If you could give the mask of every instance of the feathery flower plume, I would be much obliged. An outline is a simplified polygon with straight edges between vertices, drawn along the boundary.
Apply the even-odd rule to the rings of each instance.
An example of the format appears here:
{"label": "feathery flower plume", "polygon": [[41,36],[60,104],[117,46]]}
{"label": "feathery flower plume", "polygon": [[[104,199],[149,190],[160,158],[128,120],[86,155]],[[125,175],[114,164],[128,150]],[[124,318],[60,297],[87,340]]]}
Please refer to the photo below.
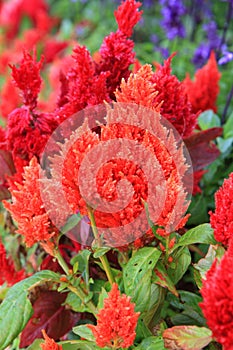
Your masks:
{"label": "feathery flower plume", "polygon": [[62,345],[60,345],[56,344],[56,343],[53,339],[49,338],[45,331],[46,330],[42,330],[43,338],[44,336],[45,342],[41,344],[40,345],[40,346],[42,350],[63,350]]}
{"label": "feathery flower plume", "polygon": [[214,51],[212,51],[209,59],[206,65],[204,66],[195,73],[194,82],[190,78],[188,74],[183,82],[185,89],[186,93],[188,94],[188,98],[191,103],[193,113],[196,113],[200,111],[204,111],[210,109],[217,113],[217,108],[216,104],[217,98],[219,91],[219,82],[221,75],[218,69]]}
{"label": "feathery flower plume", "polygon": [[12,197],[12,203],[5,201],[3,203],[6,209],[8,209],[18,224],[18,233],[24,236],[25,243],[29,247],[38,242],[50,244],[50,239],[58,233],[56,228],[53,227],[45,210],[41,197],[40,192],[39,177],[40,167],[35,157],[30,161],[29,166],[24,167],[23,180],[23,184],[14,183],[14,189],[11,185],[10,190]]}
{"label": "feathery flower plume", "polygon": [[200,305],[207,321],[208,327],[212,330],[213,336],[223,347],[224,350],[233,350],[233,338],[232,331],[233,321],[232,317],[233,307],[233,271],[232,267],[233,263],[232,239],[231,244],[228,250],[224,255],[219,264],[216,259],[207,274],[203,282],[203,286],[201,290],[201,293],[203,297],[203,301]]}
{"label": "feathery flower plume", "polygon": [[230,240],[233,236],[233,178],[233,173],[231,173],[228,179],[225,179],[222,186],[215,194],[215,201],[216,207],[215,212],[210,211],[210,221],[211,225],[214,230],[214,235],[216,240],[227,246]]}
{"label": "feathery flower plume", "polygon": [[121,295],[118,289],[118,285],[114,283],[111,290],[108,294],[108,297],[104,301],[104,308],[100,310],[97,316],[97,325],[87,325],[92,331],[95,337],[97,345],[101,347],[108,346],[115,349],[123,348],[127,348],[133,344],[136,335],[135,331],[139,315],[139,313],[134,311],[135,304],[130,302],[130,297],[126,296],[125,294]]}
{"label": "feathery flower plume", "polygon": [[4,246],[0,240],[0,264],[1,268],[0,273],[0,285],[1,285],[6,282],[8,286],[11,286],[27,277],[26,276],[26,272],[22,269],[18,271],[15,270],[14,263],[10,258],[6,256],[6,251]]}

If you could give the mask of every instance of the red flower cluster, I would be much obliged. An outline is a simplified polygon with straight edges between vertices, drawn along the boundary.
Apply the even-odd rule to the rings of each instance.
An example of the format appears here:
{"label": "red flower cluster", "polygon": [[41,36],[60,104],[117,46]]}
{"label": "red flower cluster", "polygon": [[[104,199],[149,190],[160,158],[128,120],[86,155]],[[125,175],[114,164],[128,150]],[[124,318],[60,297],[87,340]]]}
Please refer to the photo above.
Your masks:
{"label": "red flower cluster", "polygon": [[217,64],[214,52],[212,52],[208,61],[207,64],[196,72],[194,81],[192,81],[188,74],[183,83],[186,91],[188,95],[189,100],[191,103],[193,112],[196,113],[210,109],[216,112],[217,110],[216,102],[219,91],[219,80],[221,75],[218,70]]}
{"label": "red flower cluster", "polygon": [[23,95],[24,105],[20,108],[15,109],[9,114],[6,135],[6,148],[13,153],[12,154],[16,168],[20,174],[22,171],[22,167],[28,164],[29,160],[34,156],[39,157],[49,137],[53,131],[58,125],[57,119],[53,113],[41,113],[36,110],[37,103],[37,99],[40,89],[42,81],[40,75],[40,71],[42,62],[36,62],[35,57],[32,57],[29,53],[25,52],[19,68],[12,67],[12,76],[17,87],[21,89]]}
{"label": "red flower cluster", "polygon": [[201,290],[201,293],[203,297],[203,301],[200,305],[209,327],[213,331],[213,336],[218,342],[222,344],[224,350],[233,350],[233,335],[232,330],[233,324],[233,320],[232,316],[233,312],[233,260],[232,247],[230,247],[223,257],[219,264],[215,261],[209,271],[207,272],[206,277],[203,282],[203,286]]}
{"label": "red flower cluster", "polygon": [[117,102],[133,102],[144,105],[150,108],[160,111],[161,115],[169,121],[177,130],[183,138],[190,136],[196,125],[197,119],[197,115],[191,111],[191,105],[189,101],[183,85],[177,78],[176,76],[171,74],[171,67],[170,67],[172,56],[164,62],[164,66],[158,65],[155,73],[153,73],[151,68],[148,64],[142,67],[134,74],[131,74],[130,78],[127,83],[123,80],[121,84],[120,89],[116,92]]}
{"label": "red flower cluster", "polygon": [[135,331],[139,315],[139,313],[134,312],[134,304],[130,302],[130,297],[126,296],[125,294],[121,296],[116,283],[114,283],[110,292],[107,297],[104,301],[104,308],[100,310],[97,316],[97,326],[89,325],[88,326],[92,331],[95,337],[97,345],[101,347],[109,346],[110,347],[114,347],[114,349],[127,348],[133,344],[136,335]]}
{"label": "red flower cluster", "polygon": [[173,55],[165,61],[163,66],[157,64],[156,71],[153,75],[151,80],[155,87],[155,91],[158,91],[158,94],[156,98],[156,102],[161,104],[161,115],[174,125],[174,126],[183,138],[190,136],[195,128],[197,121],[197,115],[193,111],[184,87],[183,83],[180,82],[176,76],[171,74],[171,60],[174,55]]}
{"label": "red flower cluster", "polygon": [[41,349],[44,350],[63,350],[62,345],[55,344],[57,343],[52,339],[48,337],[44,330],[42,330],[43,338],[44,336],[45,342],[41,344],[40,345]]}
{"label": "red flower cluster", "polygon": [[[127,187],[123,189],[124,193],[119,196],[117,187],[119,182],[127,179],[133,187],[135,193],[126,205],[122,205],[123,209],[103,211],[94,205],[96,225],[100,228],[107,228],[111,231],[105,238],[111,244],[120,246],[133,241],[148,231],[148,223],[145,216],[140,217],[140,223],[136,221],[134,228],[128,226],[144,211],[144,201],[148,201],[152,219],[156,216],[156,223],[164,227],[164,231],[160,230],[161,234],[167,235],[176,228],[183,227],[188,217],[182,218],[187,208],[186,197],[186,192],[182,181],[187,167],[181,151],[176,149],[175,142],[169,141],[169,151],[160,139],[166,140],[167,132],[161,125],[159,115],[155,116],[155,112],[146,109],[147,115],[146,124],[141,128],[135,125],[127,125],[126,116],[129,124],[134,120],[144,121],[145,109],[141,107],[116,103],[112,110],[109,105],[107,113],[107,126],[102,126],[100,135],[93,132],[85,125],[77,130],[72,136],[61,148],[61,154],[53,158],[51,168],[52,180],[48,179],[47,193],[53,192],[53,184],[62,182],[62,187],[70,207],[75,214],[78,210],[84,215],[88,215],[85,198],[80,191],[80,187],[84,193],[94,198],[100,197],[107,202],[121,201],[128,197]],[[140,169],[139,165],[128,157],[120,150],[118,143],[109,147],[103,151],[102,146],[108,144],[112,140],[123,140],[127,143],[133,142],[144,147],[140,150],[137,146],[137,160],[142,159],[144,169]],[[145,149],[157,158],[163,172],[164,179],[159,178],[159,171],[155,171],[155,164],[145,164]],[[165,203],[160,205],[154,201],[154,197],[147,189],[153,185],[153,192],[162,198],[161,187],[162,180],[166,183],[166,194]],[[151,123],[161,139],[155,137],[147,129]],[[88,152],[88,161],[85,167],[83,161]],[[176,166],[175,161],[179,161],[179,174]],[[62,168],[62,177],[57,176]],[[132,154],[132,150],[128,148],[128,155]],[[96,180],[96,186],[90,190]],[[80,180],[85,179],[81,184]],[[93,153],[89,152],[94,149]]]}
{"label": "red flower cluster", "polygon": [[38,242],[49,244],[49,240],[57,234],[57,230],[51,224],[49,217],[45,210],[43,202],[41,198],[39,181],[39,174],[40,168],[35,157],[30,162],[30,164],[24,168],[23,179],[24,179],[22,184],[14,183],[14,188],[10,188],[12,196],[12,203],[4,201],[4,205],[7,210],[9,210],[13,217],[18,222],[18,233],[24,236],[26,245],[29,247]]}
{"label": "red flower cluster", "polygon": [[1,268],[0,275],[0,285],[4,284],[6,282],[8,286],[11,286],[27,277],[26,274],[24,270],[22,269],[18,271],[15,270],[14,264],[12,260],[6,256],[6,251],[4,246],[0,241],[0,264]]}
{"label": "red flower cluster", "polygon": [[210,221],[211,225],[214,230],[215,239],[225,245],[229,245],[229,241],[233,236],[233,179],[233,173],[231,173],[228,179],[225,179],[223,184],[221,188],[215,193],[215,201],[216,207],[215,212],[210,212]]}

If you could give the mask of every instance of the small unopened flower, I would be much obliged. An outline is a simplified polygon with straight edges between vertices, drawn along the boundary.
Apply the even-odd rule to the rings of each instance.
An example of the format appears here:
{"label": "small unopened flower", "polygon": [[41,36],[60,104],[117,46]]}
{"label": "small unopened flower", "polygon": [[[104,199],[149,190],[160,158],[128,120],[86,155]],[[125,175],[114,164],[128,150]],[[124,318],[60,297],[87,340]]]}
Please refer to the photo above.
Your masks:
{"label": "small unopened flower", "polygon": [[97,325],[87,325],[92,331],[95,337],[97,345],[101,347],[108,346],[115,349],[123,348],[127,348],[133,344],[136,335],[135,331],[139,315],[139,313],[134,311],[134,304],[130,302],[130,297],[125,295],[121,295],[118,289],[118,285],[114,283],[110,292],[107,297],[104,301],[104,308],[100,310],[97,316]]}
{"label": "small unopened flower", "polygon": [[62,346],[57,344],[53,339],[49,338],[45,331],[46,330],[42,330],[43,338],[44,336],[45,342],[41,344],[40,345],[40,346],[42,350],[62,350]]}

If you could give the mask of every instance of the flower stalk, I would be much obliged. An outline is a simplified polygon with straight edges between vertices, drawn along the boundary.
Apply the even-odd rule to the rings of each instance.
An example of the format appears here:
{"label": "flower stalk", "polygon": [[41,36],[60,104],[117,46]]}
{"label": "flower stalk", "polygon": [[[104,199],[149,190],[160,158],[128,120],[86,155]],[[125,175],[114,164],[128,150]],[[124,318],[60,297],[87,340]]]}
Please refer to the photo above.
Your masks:
{"label": "flower stalk", "polygon": [[[96,225],[94,216],[93,209],[87,206],[87,208],[91,224],[93,233],[98,247],[99,247],[100,249],[101,245],[99,234]],[[108,280],[112,286],[114,282],[115,282],[110,265],[107,258],[106,254],[103,254],[105,255],[99,257],[100,260],[106,273]]]}

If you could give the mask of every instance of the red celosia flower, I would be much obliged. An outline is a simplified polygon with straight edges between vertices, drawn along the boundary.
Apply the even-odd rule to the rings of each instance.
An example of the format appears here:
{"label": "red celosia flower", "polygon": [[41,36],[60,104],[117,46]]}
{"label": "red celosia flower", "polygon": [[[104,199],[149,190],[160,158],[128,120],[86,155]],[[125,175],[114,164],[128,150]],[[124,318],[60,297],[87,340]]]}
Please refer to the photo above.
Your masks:
{"label": "red celosia flower", "polygon": [[224,244],[224,245],[228,245],[230,240],[233,236],[233,173],[231,173],[228,179],[225,179],[223,184],[221,188],[215,193],[215,201],[216,207],[215,212],[210,212],[210,223],[214,230],[214,235],[216,240]]}
{"label": "red celosia flower", "polygon": [[19,68],[12,66],[12,76],[17,87],[22,91],[23,95],[23,101],[25,105],[30,107],[31,111],[35,108],[37,104],[37,98],[40,91],[42,80],[40,76],[40,72],[42,64],[42,60],[36,63],[35,54],[33,58],[28,52],[24,51],[24,55]]}
{"label": "red celosia flower", "polygon": [[134,0],[123,1],[122,3],[114,13],[120,31],[128,37],[132,36],[133,28],[139,21],[143,12],[144,11],[138,11],[139,7],[143,4]]}
{"label": "red celosia flower", "polygon": [[123,80],[118,91],[115,94],[118,102],[130,102],[140,104],[155,110],[160,111],[161,115],[169,121],[175,127],[182,137],[186,137],[190,135],[195,127],[197,116],[191,112],[191,106],[187,99],[187,95],[182,84],[175,75],[171,75],[171,69],[170,65],[172,57],[165,61],[164,66],[158,65],[156,72],[154,73],[149,65],[141,66],[136,72],[131,74],[127,82]]}
{"label": "red celosia flower", "polygon": [[63,100],[67,98],[68,102],[59,109],[58,114],[62,120],[66,119],[66,118],[88,106],[99,104],[103,102],[104,100],[109,101],[106,86],[106,79],[109,73],[105,72],[100,72],[100,74],[95,74],[95,67],[94,62],[89,52],[85,46],[78,46],[78,45],[74,48],[73,53],[74,65],[69,71],[67,75],[68,79],[64,93],[66,93],[66,96],[61,96],[60,100]]}
{"label": "red celosia flower", "polygon": [[203,301],[200,305],[209,327],[212,330],[213,336],[218,342],[222,344],[224,350],[233,350],[233,335],[232,330],[233,324],[233,320],[232,316],[233,312],[233,258],[232,247],[230,247],[221,260],[219,264],[216,259],[203,281],[203,286],[201,290],[201,293],[203,297]]}
{"label": "red celosia flower", "polygon": [[200,111],[204,111],[210,109],[212,109],[215,113],[217,110],[216,102],[219,91],[219,80],[221,75],[218,68],[214,52],[212,52],[208,61],[207,64],[196,72],[194,82],[190,79],[189,75],[185,78],[184,82],[185,89],[188,95],[189,100],[191,103],[193,112],[196,113]]}
{"label": "red celosia flower", "polygon": [[25,167],[23,177],[23,184],[14,183],[14,189],[10,188],[12,196],[12,203],[3,201],[5,208],[10,211],[10,212],[18,224],[18,233],[24,236],[25,242],[28,247],[32,246],[35,242],[46,242],[48,241],[57,234],[56,228],[52,225],[48,215],[45,210],[43,202],[41,198],[39,179],[40,167],[35,157],[30,162],[29,166]]}
{"label": "red celosia flower", "polygon": [[1,268],[0,273],[0,285],[1,285],[6,282],[8,286],[11,286],[27,277],[26,274],[24,270],[22,269],[18,271],[15,270],[14,264],[12,260],[6,256],[6,251],[4,246],[0,241],[0,264]]}
{"label": "red celosia flower", "polygon": [[45,331],[46,330],[42,330],[42,333],[45,340],[45,343],[40,344],[41,349],[44,350],[62,350],[62,348],[63,350],[62,345],[55,344],[57,343],[52,339],[48,337]]}
{"label": "red celosia flower", "polygon": [[88,326],[92,331],[95,337],[97,345],[101,347],[108,346],[112,348],[114,345],[114,349],[127,348],[133,344],[136,335],[135,331],[139,315],[139,314],[134,311],[135,304],[130,302],[130,297],[125,295],[120,295],[117,284],[113,283],[112,289],[109,293],[107,298],[104,301],[104,308],[100,310],[97,316],[97,326],[89,325]]}
{"label": "red celosia flower", "polygon": [[121,83],[120,88],[115,93],[116,98],[118,102],[130,103],[134,103],[139,104],[152,109],[159,111],[161,106],[156,102],[156,97],[158,93],[155,89],[154,85],[151,81],[153,74],[151,66],[147,64],[138,69],[136,73],[130,75],[127,82],[123,79]]}
{"label": "red celosia flower", "polygon": [[118,24],[119,29],[105,38],[99,52],[100,56],[99,62],[96,66],[97,74],[104,71],[110,73],[110,75],[107,79],[107,86],[110,98],[115,99],[114,92],[121,82],[122,78],[127,79],[130,73],[129,67],[134,61],[135,53],[133,52],[134,42],[128,39],[132,34],[133,28],[141,18],[142,11],[137,11],[141,4],[141,3],[134,0],[127,0],[121,4],[114,14]]}
{"label": "red celosia flower", "polygon": [[0,108],[1,116],[7,118],[10,112],[19,106],[20,100],[17,89],[10,78],[8,78],[2,88],[1,93],[1,103]]}
{"label": "red celosia flower", "polygon": [[[102,127],[101,135],[97,135],[85,126],[79,129],[62,147],[61,154],[53,158],[51,168],[52,180],[48,179],[47,193],[52,193],[53,184],[61,182],[68,203],[74,214],[79,210],[84,215],[88,214],[85,200],[80,191],[82,187],[82,193],[91,194],[92,200],[99,196],[106,202],[115,202],[118,197],[118,183],[125,179],[133,185],[134,194],[126,205],[121,204],[124,209],[119,209],[103,211],[99,210],[97,201],[94,213],[97,227],[109,229],[110,233],[104,238],[111,244],[120,246],[133,241],[147,232],[148,228],[148,223],[145,216],[140,216],[144,211],[144,201],[149,201],[151,218],[156,217],[156,223],[164,228],[163,234],[167,235],[176,228],[184,225],[183,215],[186,209],[186,194],[182,180],[187,168],[181,152],[177,150],[174,142],[169,142],[169,151],[161,141],[149,133],[146,126],[142,129],[136,125],[127,125],[127,117],[129,124],[135,119],[141,122],[145,113],[150,111],[153,115],[147,116],[148,128],[151,122],[162,139],[166,140],[168,134],[161,124],[159,116],[154,112],[140,108],[135,116],[135,108],[130,104],[126,107],[116,104],[113,109],[108,109],[107,125]],[[164,205],[160,207],[151,199],[151,195],[148,191],[148,186],[153,186],[156,193],[160,193],[161,187],[155,188],[162,181],[157,171],[151,172],[145,164],[145,148],[157,158],[163,172],[167,191]],[[141,150],[137,148],[137,162],[140,158],[145,170],[125,156],[124,152],[119,151],[118,145],[114,145],[103,151],[100,146],[114,140],[123,140],[129,143],[133,141],[144,146]],[[87,166],[83,166],[83,161],[87,156],[87,152],[92,158],[88,158]],[[139,217],[140,222],[136,221],[134,229],[128,225]],[[125,192],[119,200],[128,197],[126,187]],[[179,175],[175,162],[179,161]],[[95,169],[100,169],[95,176]],[[106,163],[102,157],[109,159]],[[91,153],[92,148],[95,148],[95,152]],[[89,188],[96,182],[93,189]],[[62,174],[58,176],[61,168]],[[81,179],[86,180],[80,184]],[[129,148],[128,155],[132,152]],[[122,116],[121,122],[118,117]]]}
{"label": "red celosia flower", "polygon": [[158,94],[155,100],[158,104],[162,103],[160,112],[162,116],[168,120],[177,130],[182,137],[187,137],[191,135],[197,123],[197,115],[192,112],[192,107],[188,99],[183,83],[181,83],[175,75],[171,75],[171,60],[174,55],[173,55],[165,61],[163,66],[157,64],[156,71],[152,77],[151,81],[153,82],[155,90]]}

